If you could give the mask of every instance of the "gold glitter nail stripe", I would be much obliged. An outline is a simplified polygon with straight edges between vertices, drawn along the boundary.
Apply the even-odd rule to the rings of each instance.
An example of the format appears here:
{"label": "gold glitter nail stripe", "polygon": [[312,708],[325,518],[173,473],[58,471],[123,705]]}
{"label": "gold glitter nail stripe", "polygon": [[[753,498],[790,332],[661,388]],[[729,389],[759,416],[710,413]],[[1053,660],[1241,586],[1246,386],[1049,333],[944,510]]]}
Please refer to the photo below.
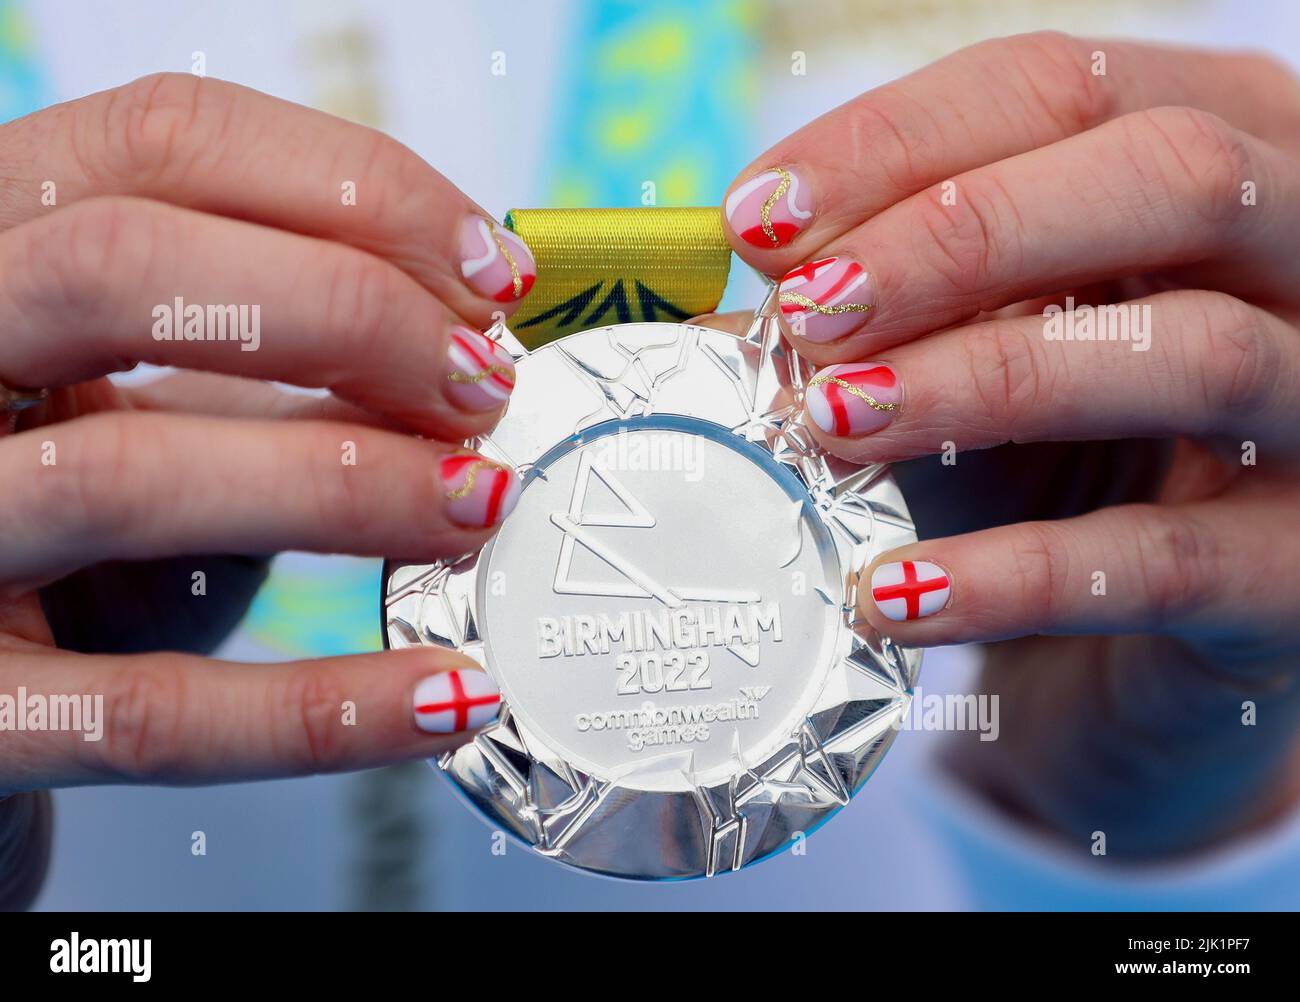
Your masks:
{"label": "gold glitter nail stripe", "polygon": [[875,410],[888,412],[896,410],[899,405],[892,403],[883,403],[877,400],[857,386],[835,376],[827,374],[815,376],[808,384],[809,389],[829,383],[837,386],[854,396],[862,400]]}
{"label": "gold glitter nail stripe", "polygon": [[468,496],[474,489],[478,472],[483,469],[500,470],[504,472],[504,468],[485,460],[479,460],[466,467],[465,482],[459,487],[446,493],[447,500],[459,500]]}
{"label": "gold glitter nail stripe", "polygon": [[774,246],[779,246],[779,241],[773,229],[771,218],[771,211],[778,201],[789,189],[793,180],[792,176],[788,170],[779,167],[772,169],[782,178],[777,187],[764,203],[760,211],[761,224],[764,233]]}
{"label": "gold glitter nail stripe", "polygon": [[824,306],[798,292],[782,292],[779,297],[779,303],[784,304],[800,305],[803,309],[829,316],[853,312],[866,312],[872,308],[870,304],[842,304],[832,307]]}
{"label": "gold glitter nail stripe", "polygon": [[507,262],[510,268],[513,294],[516,299],[521,298],[523,291],[522,279],[517,263],[499,234],[494,223],[489,223],[490,230],[500,252]]}
{"label": "gold glitter nail stripe", "polygon": [[513,376],[513,370],[506,366],[497,364],[493,364],[481,370],[472,376],[459,372],[452,372],[448,374],[448,380],[457,383],[468,383],[477,384],[494,375],[509,378]]}

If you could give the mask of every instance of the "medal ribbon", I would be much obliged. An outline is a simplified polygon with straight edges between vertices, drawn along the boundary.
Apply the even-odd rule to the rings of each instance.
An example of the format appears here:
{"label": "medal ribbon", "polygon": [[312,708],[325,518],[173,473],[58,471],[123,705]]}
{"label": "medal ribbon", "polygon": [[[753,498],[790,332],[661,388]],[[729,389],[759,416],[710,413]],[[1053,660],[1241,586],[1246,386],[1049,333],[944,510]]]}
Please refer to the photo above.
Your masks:
{"label": "medal ribbon", "polygon": [[526,347],[535,347],[576,331],[618,323],[645,322],[678,322],[717,309],[730,270],[731,248],[723,232],[721,212],[718,207],[650,207],[602,209],[513,209],[506,215],[505,224],[527,244],[539,268],[536,282],[520,309],[507,321],[512,332]]}

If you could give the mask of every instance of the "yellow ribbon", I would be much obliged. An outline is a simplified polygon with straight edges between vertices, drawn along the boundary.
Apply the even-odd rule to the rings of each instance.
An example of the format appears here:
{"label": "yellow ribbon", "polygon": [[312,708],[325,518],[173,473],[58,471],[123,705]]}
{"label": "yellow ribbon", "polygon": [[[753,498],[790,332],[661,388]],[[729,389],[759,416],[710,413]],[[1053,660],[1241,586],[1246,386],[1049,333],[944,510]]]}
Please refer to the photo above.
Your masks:
{"label": "yellow ribbon", "polygon": [[513,209],[504,221],[528,246],[538,265],[537,281],[519,309],[507,323],[523,344],[532,348],[570,333],[609,324],[649,321],[677,322],[716,309],[729,277],[731,250],[724,234],[718,207],[653,207],[609,209]]}

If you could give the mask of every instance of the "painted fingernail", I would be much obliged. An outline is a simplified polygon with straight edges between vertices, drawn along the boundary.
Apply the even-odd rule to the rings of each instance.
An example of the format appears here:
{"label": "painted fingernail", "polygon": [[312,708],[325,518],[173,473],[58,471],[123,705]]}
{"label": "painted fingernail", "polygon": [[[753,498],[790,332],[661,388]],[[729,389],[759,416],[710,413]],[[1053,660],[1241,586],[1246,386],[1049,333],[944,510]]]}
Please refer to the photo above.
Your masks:
{"label": "painted fingernail", "polygon": [[819,428],[826,433],[842,437],[862,436],[882,429],[893,420],[901,405],[902,389],[896,374],[890,366],[881,363],[866,362],[836,365],[821,370],[809,381],[805,399],[807,411]]}
{"label": "painted fingernail", "polygon": [[794,171],[780,167],[765,171],[737,187],[727,198],[724,209],[726,217],[734,232],[750,245],[770,249],[785,246],[807,225],[812,216],[810,192]]}
{"label": "painted fingernail", "polygon": [[477,293],[498,302],[510,302],[523,298],[533,285],[537,274],[535,261],[526,244],[513,232],[481,216],[469,216],[462,225],[460,253],[462,275],[468,285]]}
{"label": "painted fingernail", "polygon": [[420,730],[430,733],[451,733],[480,728],[493,720],[497,715],[501,698],[498,687],[485,672],[474,670],[452,670],[423,679],[415,688],[413,705],[415,722]]}
{"label": "painted fingernail", "polygon": [[863,323],[872,306],[875,291],[870,276],[858,261],[844,257],[830,257],[805,264],[788,272],[779,283],[779,301],[782,314],[793,333],[811,342],[822,343],[833,341],[851,332]]}
{"label": "painted fingernail", "polygon": [[450,520],[461,527],[481,529],[493,527],[500,524],[516,504],[521,488],[520,480],[512,470],[474,453],[457,453],[440,459],[439,472],[445,489],[446,513]]}
{"label": "painted fingernail", "polygon": [[951,593],[951,583],[947,572],[934,563],[922,561],[903,561],[882,564],[873,571],[871,582],[873,600],[882,614],[892,621],[904,621],[926,617],[941,611],[948,603]]}
{"label": "painted fingernail", "polygon": [[456,326],[450,330],[448,342],[449,363],[447,377],[447,396],[458,406],[471,411],[486,411],[498,408],[507,400],[515,384],[515,368],[509,352],[501,345],[482,333],[466,327]]}

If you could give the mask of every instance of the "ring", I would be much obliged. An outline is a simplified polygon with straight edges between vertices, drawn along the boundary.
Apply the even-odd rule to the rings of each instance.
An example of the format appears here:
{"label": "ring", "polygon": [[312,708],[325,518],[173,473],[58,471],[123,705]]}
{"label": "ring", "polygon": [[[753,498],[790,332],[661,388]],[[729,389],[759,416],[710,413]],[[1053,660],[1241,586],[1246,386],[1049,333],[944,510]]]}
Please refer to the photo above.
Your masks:
{"label": "ring", "polygon": [[49,395],[48,389],[28,390],[9,387],[0,381],[0,435],[6,431],[11,434],[16,430],[19,413],[45,401]]}
{"label": "ring", "polygon": [[45,401],[49,395],[48,389],[28,390],[10,387],[0,381],[0,411],[14,413],[33,407]]}

